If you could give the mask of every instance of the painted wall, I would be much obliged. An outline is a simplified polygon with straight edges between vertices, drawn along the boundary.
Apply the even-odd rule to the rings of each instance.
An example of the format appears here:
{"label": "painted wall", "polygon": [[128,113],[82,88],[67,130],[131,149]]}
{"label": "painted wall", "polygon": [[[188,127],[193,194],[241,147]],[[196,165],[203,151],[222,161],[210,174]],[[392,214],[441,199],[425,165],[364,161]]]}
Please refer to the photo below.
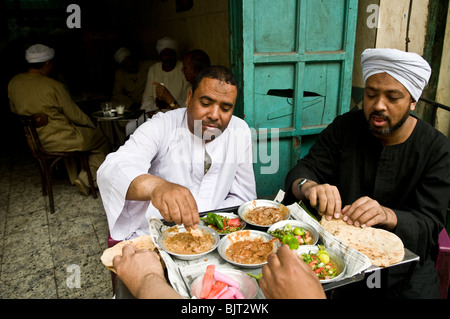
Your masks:
{"label": "painted wall", "polygon": [[[450,106],[450,18],[447,18],[447,24],[445,34],[444,46],[439,79],[438,84],[436,99],[436,101],[440,103],[445,105]],[[450,112],[442,109],[438,109],[437,114],[436,127],[447,136],[450,137]],[[450,6],[449,8],[447,17],[450,17]]]}
{"label": "painted wall", "polygon": [[158,58],[156,53],[155,46],[157,40],[165,36],[171,36],[179,42],[180,56],[192,49],[200,48],[209,53],[212,64],[221,64],[229,67],[229,38],[228,1],[224,0],[194,0],[192,9],[184,12],[176,12],[176,5],[175,1],[158,1],[139,0],[131,2],[123,2],[127,23],[135,28],[128,33],[135,35],[135,40],[143,51],[144,55],[156,59]]}

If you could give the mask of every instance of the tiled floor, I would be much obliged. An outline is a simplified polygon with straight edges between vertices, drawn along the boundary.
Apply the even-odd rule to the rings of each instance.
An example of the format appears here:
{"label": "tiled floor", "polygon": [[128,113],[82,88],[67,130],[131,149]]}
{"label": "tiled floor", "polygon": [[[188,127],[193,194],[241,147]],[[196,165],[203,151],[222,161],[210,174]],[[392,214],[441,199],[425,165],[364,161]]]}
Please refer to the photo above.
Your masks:
{"label": "tiled floor", "polygon": [[107,244],[108,227],[100,196],[96,199],[81,195],[75,186],[70,185],[63,166],[57,173],[54,179],[55,214],[49,212],[48,198],[42,196],[39,171],[25,144],[20,140],[10,147],[10,151],[0,154],[0,299],[23,298],[113,298],[110,273],[100,262],[100,257]]}

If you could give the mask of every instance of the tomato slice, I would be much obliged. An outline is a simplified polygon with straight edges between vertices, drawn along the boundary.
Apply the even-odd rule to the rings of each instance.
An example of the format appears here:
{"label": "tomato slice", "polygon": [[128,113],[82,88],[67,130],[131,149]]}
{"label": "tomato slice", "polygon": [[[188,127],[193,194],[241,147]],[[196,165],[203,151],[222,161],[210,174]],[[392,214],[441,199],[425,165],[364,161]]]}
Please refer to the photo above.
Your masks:
{"label": "tomato slice", "polygon": [[241,222],[239,218],[232,218],[234,219],[229,219],[228,222],[228,226],[231,227],[239,227],[241,224]]}

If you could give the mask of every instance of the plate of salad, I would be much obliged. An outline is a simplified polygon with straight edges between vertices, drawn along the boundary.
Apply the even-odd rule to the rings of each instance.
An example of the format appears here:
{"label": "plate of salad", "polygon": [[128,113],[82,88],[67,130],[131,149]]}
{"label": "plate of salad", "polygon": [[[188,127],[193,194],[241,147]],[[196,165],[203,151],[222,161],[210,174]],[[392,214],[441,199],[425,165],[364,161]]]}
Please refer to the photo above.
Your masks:
{"label": "plate of salad", "polygon": [[238,215],[231,213],[220,212],[212,213],[207,213],[207,214],[199,219],[207,226],[212,228],[217,231],[221,235],[225,235],[237,231],[242,230],[246,227],[246,223]]}
{"label": "plate of salad", "polygon": [[318,232],[311,226],[307,224],[297,220],[285,220],[276,223],[269,228],[267,232],[274,237],[280,240],[281,244],[285,244],[289,245],[291,249],[295,250],[299,247],[305,245],[313,245],[317,244],[319,237]]}
{"label": "plate of salad", "polygon": [[340,280],[344,276],[346,268],[344,261],[340,256],[329,249],[327,249],[322,245],[318,245],[316,246],[303,246],[297,249],[298,254],[301,259],[312,268],[317,275],[321,283],[326,283]]}

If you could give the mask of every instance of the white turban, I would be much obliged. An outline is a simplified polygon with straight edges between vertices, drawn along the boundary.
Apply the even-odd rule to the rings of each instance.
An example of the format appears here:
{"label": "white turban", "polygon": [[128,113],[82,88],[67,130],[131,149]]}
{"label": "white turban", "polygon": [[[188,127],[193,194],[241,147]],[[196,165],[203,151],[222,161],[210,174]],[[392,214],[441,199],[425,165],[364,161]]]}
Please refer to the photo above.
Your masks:
{"label": "white turban", "polygon": [[176,41],[173,39],[169,37],[165,37],[157,41],[156,48],[156,49],[159,55],[161,51],[168,48],[173,50],[177,51],[178,46]]}
{"label": "white turban", "polygon": [[55,50],[47,46],[40,44],[36,44],[31,46],[27,49],[25,53],[25,57],[28,63],[36,63],[45,62],[50,60],[54,58],[55,54]]}
{"label": "white turban", "polygon": [[123,48],[118,49],[114,55],[114,57],[115,61],[119,64],[121,64],[125,58],[131,55],[131,51],[126,48],[122,47]]}
{"label": "white turban", "polygon": [[365,84],[370,76],[380,73],[387,73],[401,83],[408,91],[414,100],[418,101],[424,88],[428,83],[431,73],[431,67],[421,56],[415,53],[401,51],[394,49],[366,49],[362,54],[361,60],[363,76]]}

